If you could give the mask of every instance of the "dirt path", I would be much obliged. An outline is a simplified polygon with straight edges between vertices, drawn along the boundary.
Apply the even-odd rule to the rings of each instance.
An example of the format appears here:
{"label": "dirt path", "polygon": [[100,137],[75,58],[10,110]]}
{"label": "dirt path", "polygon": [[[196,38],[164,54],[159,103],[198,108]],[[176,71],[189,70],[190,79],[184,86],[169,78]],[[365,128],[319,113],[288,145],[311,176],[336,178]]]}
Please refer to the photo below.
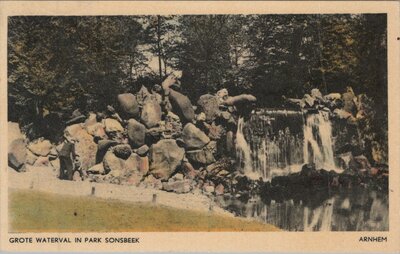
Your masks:
{"label": "dirt path", "polygon": [[12,189],[30,189],[50,193],[77,196],[93,196],[101,198],[132,202],[154,202],[158,204],[170,207],[198,211],[210,211],[213,213],[233,217],[233,215],[214,204],[212,200],[206,196],[200,193],[195,193],[179,194],[148,188],[102,183],[95,183],[83,181],[82,182],[66,181],[57,179],[52,171],[52,168],[46,167],[29,167],[27,172],[19,173],[9,168],[9,179],[8,186]]}

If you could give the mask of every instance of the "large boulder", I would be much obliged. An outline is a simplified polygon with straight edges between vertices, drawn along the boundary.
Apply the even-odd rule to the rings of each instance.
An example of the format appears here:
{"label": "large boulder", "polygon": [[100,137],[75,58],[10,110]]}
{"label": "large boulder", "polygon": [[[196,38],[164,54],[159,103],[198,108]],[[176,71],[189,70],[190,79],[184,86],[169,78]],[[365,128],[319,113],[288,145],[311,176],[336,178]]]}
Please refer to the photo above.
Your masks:
{"label": "large boulder", "polygon": [[178,146],[175,140],[171,139],[164,139],[152,145],[149,152],[150,166],[150,172],[157,178],[164,180],[168,179],[181,163],[184,157],[185,152],[184,149]]}
{"label": "large boulder", "polygon": [[30,165],[34,165],[35,162],[38,158],[38,156],[32,153],[30,150],[26,149],[27,154],[26,159],[26,164]]}
{"label": "large boulder", "polygon": [[95,165],[96,163],[97,145],[94,141],[92,136],[85,130],[81,124],[76,124],[67,127],[64,132],[64,136],[69,140],[75,140],[75,152],[78,156],[78,159],[80,163],[82,170],[86,170]]}
{"label": "large boulder", "polygon": [[94,137],[96,137],[100,139],[106,139],[107,137],[104,127],[105,126],[101,123],[97,123],[87,126],[86,127],[87,132]]}
{"label": "large boulder", "polygon": [[170,88],[169,93],[169,99],[172,106],[172,111],[180,117],[181,121],[186,122],[191,122],[194,120],[195,116],[194,110],[192,105],[188,97]]}
{"label": "large boulder", "polygon": [[340,100],[341,98],[341,94],[339,93],[332,93],[325,95],[324,98],[326,100],[334,101],[335,100]]}
{"label": "large boulder", "polygon": [[124,130],[121,124],[116,120],[111,118],[108,118],[103,120],[103,124],[107,133],[116,132],[123,132]]}
{"label": "large boulder", "polygon": [[111,175],[115,177],[124,176],[130,173],[131,172],[138,172],[138,164],[139,156],[135,154],[131,154],[126,160],[118,157],[111,151],[108,151],[104,157],[103,164],[105,173]]}
{"label": "large boulder", "polygon": [[88,169],[87,172],[93,174],[104,174],[105,172],[104,165],[103,163],[99,163],[95,165]]}
{"label": "large boulder", "polygon": [[144,181],[141,181],[139,186],[142,187],[147,188],[158,189],[162,189],[162,183],[160,179],[157,179],[152,175],[151,174],[147,176],[142,180]]}
{"label": "large boulder", "polygon": [[25,137],[21,131],[18,123],[12,122],[8,122],[7,136],[8,140],[8,148],[14,140],[21,139],[25,139]]}
{"label": "large boulder", "polygon": [[257,100],[255,96],[248,94],[240,94],[242,95],[232,96],[234,97],[229,97],[225,100],[223,102],[224,105],[231,106],[235,106],[239,104],[249,103],[256,102]]}
{"label": "large boulder", "polygon": [[348,112],[353,113],[355,113],[356,107],[354,101],[356,97],[354,93],[352,88],[348,86],[346,92],[342,94],[342,99],[344,104],[343,109]]}
{"label": "large boulder", "polygon": [[171,179],[167,182],[163,182],[162,184],[163,190],[170,192],[174,192],[179,194],[183,193],[187,193],[191,191],[192,187],[191,185],[192,181],[188,179],[182,180],[174,180]]}
{"label": "large boulder", "polygon": [[84,126],[88,133],[93,136],[102,139],[108,138],[105,132],[104,125],[101,123],[97,122],[97,118],[96,114],[92,113],[90,113],[84,124]]}
{"label": "large boulder", "polygon": [[17,139],[16,139],[9,144],[8,151],[8,165],[14,169],[18,171],[21,171],[23,167],[26,160],[27,155],[26,146],[25,140],[21,138]]}
{"label": "large boulder", "polygon": [[142,146],[145,143],[146,127],[142,124],[134,119],[130,119],[128,122],[127,127],[127,132],[130,143],[133,148],[137,148]]}
{"label": "large boulder", "polygon": [[139,105],[136,98],[133,94],[129,93],[124,93],[126,94],[119,94],[117,98],[121,109],[122,110],[121,115],[129,118],[131,117],[135,117],[139,115]]}
{"label": "large boulder", "polygon": [[7,138],[8,138],[8,165],[16,170],[21,170],[26,160],[27,156],[27,152],[26,148],[25,137],[22,133],[21,131],[18,123],[10,122],[8,122]]}
{"label": "large boulder", "polygon": [[118,142],[113,140],[100,140],[98,143],[97,151],[96,156],[96,163],[99,163],[103,161],[104,156],[110,147],[114,146],[118,144]]}
{"label": "large boulder", "polygon": [[207,165],[215,162],[215,159],[214,154],[216,151],[216,143],[215,141],[211,141],[210,143],[203,148],[198,150],[187,151],[186,154],[187,158],[191,161],[195,163],[199,163],[205,165]]}
{"label": "large boulder", "polygon": [[206,117],[206,121],[211,122],[219,115],[219,101],[218,97],[213,95],[207,94],[201,96],[200,97],[197,103],[200,107],[201,111],[203,111],[204,112]]}
{"label": "large boulder", "polygon": [[193,124],[191,123],[187,123],[183,129],[182,133],[182,137],[184,142],[187,149],[200,149],[210,142],[210,138],[202,131]]}
{"label": "large boulder", "polygon": [[49,140],[39,139],[30,143],[27,147],[31,152],[38,156],[47,156],[50,152],[52,148],[52,145]]}
{"label": "large boulder", "polygon": [[145,100],[143,104],[142,112],[141,113],[141,121],[147,126],[145,127],[151,128],[158,125],[160,123],[161,119],[161,114],[162,114],[160,105],[158,103],[155,97],[151,96],[148,96]]}
{"label": "large boulder", "polygon": [[322,102],[325,101],[325,100],[322,94],[318,88],[315,88],[311,90],[311,97]]}
{"label": "large boulder", "polygon": [[129,158],[132,153],[131,148],[129,145],[125,144],[120,144],[115,146],[114,145],[113,150],[114,154],[119,158],[126,160]]}

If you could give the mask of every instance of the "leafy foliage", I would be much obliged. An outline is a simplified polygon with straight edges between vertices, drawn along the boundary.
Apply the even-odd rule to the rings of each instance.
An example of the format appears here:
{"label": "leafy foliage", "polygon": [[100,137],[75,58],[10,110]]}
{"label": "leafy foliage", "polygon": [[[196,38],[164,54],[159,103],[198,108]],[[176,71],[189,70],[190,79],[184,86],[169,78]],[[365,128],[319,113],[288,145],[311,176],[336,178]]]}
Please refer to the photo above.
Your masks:
{"label": "leafy foliage", "polygon": [[[324,93],[341,92],[348,86],[352,86],[356,93],[365,93],[374,100],[378,121],[387,127],[387,77],[386,14],[359,14],[354,15],[216,15],[176,16],[102,16],[80,17],[51,17],[29,16],[9,18],[8,59],[9,119],[24,124],[33,123],[40,126],[47,112],[60,114],[64,119],[77,107],[82,111],[94,110],[100,111],[108,104],[113,104],[117,94],[126,91],[137,91],[143,84],[151,86],[158,82],[173,69],[183,70],[182,91],[195,101],[201,94],[214,92],[225,86],[231,94],[250,93],[260,98],[260,106],[277,107],[282,105],[282,95],[300,98],[312,88],[317,87]],[[158,68],[154,69],[149,64],[152,57],[158,57]],[[36,135],[42,135],[44,130]]]}

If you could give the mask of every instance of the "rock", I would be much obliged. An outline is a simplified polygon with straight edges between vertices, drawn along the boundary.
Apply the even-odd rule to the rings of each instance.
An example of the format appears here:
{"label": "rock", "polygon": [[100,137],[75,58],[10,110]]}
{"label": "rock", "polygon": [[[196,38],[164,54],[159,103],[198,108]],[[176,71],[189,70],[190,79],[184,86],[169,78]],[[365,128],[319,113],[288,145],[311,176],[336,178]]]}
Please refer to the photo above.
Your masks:
{"label": "rock", "polygon": [[82,178],[79,171],[75,171],[73,174],[72,180],[75,181],[82,181]]}
{"label": "rock", "polygon": [[29,165],[34,165],[35,161],[37,160],[38,156],[32,153],[30,150],[26,149],[26,159],[25,163]]}
{"label": "rock", "polygon": [[153,175],[148,175],[148,176],[144,178],[142,182],[141,182],[139,186],[146,188],[161,189],[162,189],[162,183],[160,179],[156,179]]}
{"label": "rock", "polygon": [[257,100],[255,96],[248,94],[242,94],[233,97],[229,97],[225,100],[223,102],[224,105],[231,106],[235,106],[239,104],[249,103],[256,102]]}
{"label": "rock", "polygon": [[23,138],[19,138],[12,141],[8,148],[8,165],[14,169],[18,171],[22,171],[23,169],[24,164],[26,160],[27,154],[25,141]]}
{"label": "rock", "polygon": [[185,152],[183,148],[182,148],[177,145],[175,140],[171,139],[165,139],[153,144],[150,148],[149,154],[150,164],[150,172],[157,178],[164,180],[168,179],[181,163],[184,157]]}
{"label": "rock", "polygon": [[211,124],[204,123],[205,126],[208,131],[207,136],[212,140],[218,140],[225,134],[225,130],[222,125],[216,125],[214,122]]}
{"label": "rock", "polygon": [[136,153],[140,156],[146,156],[149,150],[149,147],[146,145],[144,145],[142,146],[136,150]]}
{"label": "rock", "polygon": [[308,94],[305,94],[303,98],[303,100],[308,107],[313,107],[315,103],[315,99]]}
{"label": "rock", "polygon": [[188,162],[184,162],[182,166],[183,166],[183,170],[184,174],[187,179],[193,179],[198,175],[198,171],[196,171],[192,165]]}
{"label": "rock", "polygon": [[206,117],[206,121],[211,122],[219,115],[219,101],[218,97],[213,95],[207,94],[201,96],[200,97],[197,103],[200,107],[201,111],[203,111],[205,113]]}
{"label": "rock", "polygon": [[206,184],[204,185],[203,186],[203,191],[210,194],[213,193],[214,193],[215,189],[216,188],[212,185]]}
{"label": "rock", "polygon": [[320,101],[324,101],[324,99],[322,95],[322,94],[319,89],[315,88],[311,90],[311,97]]}
{"label": "rock", "polygon": [[88,133],[94,137],[96,137],[102,139],[106,139],[107,137],[104,127],[105,126],[101,123],[97,123],[97,122],[95,123],[85,127]]}
{"label": "rock", "polygon": [[156,99],[151,96],[148,96],[144,102],[142,110],[141,117],[142,122],[146,125],[147,128],[151,128],[157,126],[161,120],[161,108]]}
{"label": "rock", "polygon": [[352,114],[342,109],[338,109],[338,108],[333,111],[333,112],[336,117],[340,119],[347,119],[353,116],[352,115]]}
{"label": "rock", "polygon": [[118,144],[118,142],[113,140],[101,140],[98,142],[98,146],[96,156],[96,163],[99,163],[103,161],[104,156],[110,147],[114,146]]}
{"label": "rock", "polygon": [[222,111],[224,112],[221,112],[220,117],[225,120],[228,121],[232,118],[232,114],[226,111]]}
{"label": "rock", "polygon": [[347,170],[350,169],[354,166],[354,158],[351,152],[346,152],[348,153],[340,154],[338,157],[341,165],[343,169]]}
{"label": "rock", "polygon": [[75,147],[75,152],[78,156],[78,161],[80,162],[80,166],[82,170],[86,170],[95,165],[96,163],[97,145],[94,141],[92,136],[83,128],[81,124],[76,124],[67,127],[64,132],[64,136],[69,140],[76,140]]}
{"label": "rock", "polygon": [[175,174],[173,177],[172,175],[172,180],[177,181],[183,180],[184,179],[184,175],[180,173]]}
{"label": "rock", "polygon": [[187,158],[191,161],[197,163],[203,164],[206,165],[215,162],[215,159],[213,153],[215,153],[216,147],[216,143],[215,141],[211,141],[209,144],[202,149],[198,150],[187,151],[186,154]]}
{"label": "rock", "polygon": [[127,160],[130,156],[132,153],[130,146],[125,144],[121,144],[113,147],[113,151],[115,155],[119,158],[124,159],[122,160]]}
{"label": "rock", "polygon": [[85,120],[84,125],[86,127],[97,123],[97,115],[95,113],[91,112],[90,111],[88,118]]}
{"label": "rock", "polygon": [[146,127],[142,124],[134,119],[129,119],[127,126],[127,132],[130,143],[133,148],[137,148],[145,144]]}
{"label": "rock", "polygon": [[162,83],[162,88],[166,94],[170,91],[170,87],[177,83],[179,83],[178,78],[175,74],[170,74]]}
{"label": "rock", "polygon": [[61,169],[60,162],[60,161],[57,157],[57,159],[50,161],[50,164],[56,173],[55,174],[57,178],[59,178],[60,172],[60,167]]}
{"label": "rock", "polygon": [[110,174],[115,177],[123,176],[132,171],[138,171],[137,155],[136,154],[132,154],[129,158],[125,160],[116,156],[112,151],[108,151],[104,157],[103,163],[104,169],[106,174]]}
{"label": "rock", "polygon": [[124,93],[126,94],[119,94],[117,98],[121,109],[123,112],[122,116],[126,116],[126,118],[129,118],[139,116],[139,105],[136,98],[133,94],[129,93]]}
{"label": "rock", "polygon": [[169,99],[172,106],[172,111],[180,117],[181,121],[186,122],[191,122],[194,120],[195,116],[194,110],[192,105],[188,97],[178,92],[171,89],[170,90],[169,95]]}
{"label": "rock", "polygon": [[191,123],[187,123],[189,124],[186,124],[184,128],[183,127],[182,136],[183,140],[187,149],[199,149],[203,147],[210,142],[210,138],[202,131],[195,126],[195,125]]}
{"label": "rock", "polygon": [[333,101],[336,100],[340,100],[341,98],[341,94],[339,93],[331,93],[329,94],[324,96],[324,99],[327,100]]}
{"label": "rock", "polygon": [[136,94],[136,98],[139,104],[140,105],[144,105],[145,100],[148,96],[152,95],[151,94],[146,87],[142,85],[140,89]]}
{"label": "rock", "polygon": [[218,91],[217,92],[216,94],[218,98],[220,103],[221,103],[227,99],[229,94],[227,89],[222,89]]}
{"label": "rock", "polygon": [[352,115],[347,119],[347,124],[352,125],[357,125],[358,123],[357,118]]}
{"label": "rock", "polygon": [[105,172],[104,165],[103,163],[99,163],[95,165],[87,170],[88,173],[97,174],[104,174]]}
{"label": "rock", "polygon": [[171,112],[167,112],[169,113],[165,116],[165,125],[163,126],[162,135],[165,138],[173,138],[175,139],[181,136],[182,128],[182,124],[178,116]]}
{"label": "rock", "polygon": [[201,122],[206,121],[206,114],[203,112],[202,112],[196,116],[196,121]]}
{"label": "rock", "polygon": [[107,133],[114,132],[123,132],[124,130],[120,123],[116,120],[114,119],[108,118],[103,120],[103,124]]}
{"label": "rock", "polygon": [[215,194],[218,195],[223,195],[224,193],[224,186],[222,184],[218,184],[215,188]]}
{"label": "rock", "polygon": [[58,157],[58,153],[55,147],[53,146],[48,156],[49,158],[49,160],[53,160],[57,158]]}
{"label": "rock", "polygon": [[149,158],[146,156],[142,157],[137,157],[138,167],[139,172],[144,175],[146,175],[149,171]]}
{"label": "rock", "polygon": [[78,115],[80,116],[76,116],[71,119],[67,121],[66,122],[67,127],[69,125],[71,125],[81,123],[83,123],[85,121],[86,117],[85,115]]}
{"label": "rock", "polygon": [[7,134],[8,142],[8,146],[9,150],[10,148],[11,143],[15,140],[20,139],[24,140],[25,138],[25,137],[21,131],[18,123],[12,122],[8,122]]}
{"label": "rock", "polygon": [[47,156],[50,152],[52,148],[52,144],[47,140],[39,139],[30,143],[27,147],[31,152],[38,156]]}
{"label": "rock", "polygon": [[372,141],[371,145],[372,145],[371,151],[372,155],[372,158],[376,163],[381,164],[386,164],[387,162],[387,154],[383,149],[381,145],[376,141]]}
{"label": "rock", "polygon": [[191,180],[187,180],[181,180],[164,182],[162,183],[164,191],[174,192],[179,194],[183,193],[187,193],[191,191],[192,187],[191,184]]}
{"label": "rock", "polygon": [[216,175],[221,171],[225,170],[229,172],[233,172],[235,169],[233,166],[231,161],[229,160],[231,159],[224,158],[226,159],[222,159],[214,163],[207,166],[206,168],[206,172],[209,174]]}
{"label": "rock", "polygon": [[46,167],[50,165],[50,162],[48,157],[43,156],[39,156],[33,165],[33,166],[38,167]]}
{"label": "rock", "polygon": [[364,155],[359,155],[361,156],[355,156],[354,159],[357,165],[358,169],[365,169],[369,170],[371,167],[371,166],[368,160]]}
{"label": "rock", "polygon": [[64,136],[67,140],[72,141],[73,139],[77,141],[77,136],[79,136],[83,129],[82,125],[80,124],[73,124],[75,125],[71,125],[65,128],[64,132]]}
{"label": "rock", "polygon": [[343,109],[344,110],[348,112],[353,113],[355,112],[356,106],[354,102],[355,97],[356,98],[352,88],[351,87],[347,87],[347,91],[346,92],[342,94],[342,99],[344,104]]}

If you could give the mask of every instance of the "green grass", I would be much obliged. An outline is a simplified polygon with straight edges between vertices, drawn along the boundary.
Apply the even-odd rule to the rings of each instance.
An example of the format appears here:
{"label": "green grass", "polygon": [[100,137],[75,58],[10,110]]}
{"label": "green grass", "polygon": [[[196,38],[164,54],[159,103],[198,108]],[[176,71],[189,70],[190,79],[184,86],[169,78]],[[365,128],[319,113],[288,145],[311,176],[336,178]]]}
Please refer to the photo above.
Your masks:
{"label": "green grass", "polygon": [[147,203],[133,203],[109,200],[93,197],[75,197],[25,190],[10,190],[9,197],[9,212],[10,232],[105,232],[160,231],[239,231],[278,231],[276,227],[259,222],[202,212],[171,208]]}

